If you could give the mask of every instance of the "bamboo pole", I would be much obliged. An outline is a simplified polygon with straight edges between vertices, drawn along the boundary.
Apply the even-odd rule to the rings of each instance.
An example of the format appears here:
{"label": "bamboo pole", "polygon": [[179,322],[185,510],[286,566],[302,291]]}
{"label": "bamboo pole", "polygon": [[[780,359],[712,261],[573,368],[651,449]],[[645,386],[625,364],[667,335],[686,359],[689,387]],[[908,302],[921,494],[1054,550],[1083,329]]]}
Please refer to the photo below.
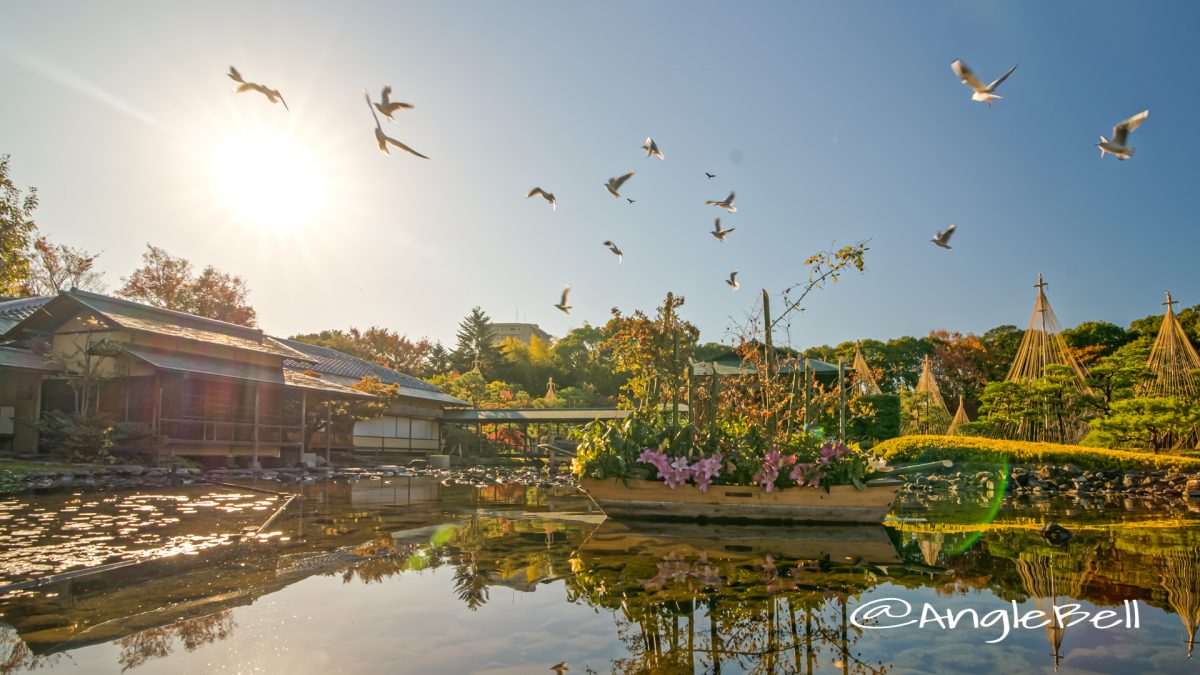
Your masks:
{"label": "bamboo pole", "polygon": [[839,442],[844,445],[846,441],[846,397],[844,383],[844,359],[839,356],[838,365],[839,411],[840,409],[839,428]]}

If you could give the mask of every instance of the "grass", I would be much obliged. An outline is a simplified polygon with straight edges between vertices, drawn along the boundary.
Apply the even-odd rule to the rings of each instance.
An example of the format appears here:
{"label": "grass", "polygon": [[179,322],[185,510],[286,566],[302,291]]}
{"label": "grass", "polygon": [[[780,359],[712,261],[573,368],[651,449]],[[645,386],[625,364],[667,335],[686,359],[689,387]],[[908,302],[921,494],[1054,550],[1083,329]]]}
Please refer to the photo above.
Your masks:
{"label": "grass", "polygon": [[1001,458],[1016,464],[1073,464],[1081,468],[1093,470],[1152,470],[1171,469],[1185,471],[1200,471],[1200,458],[1166,454],[1157,454],[1049,443],[1001,440],[976,437],[953,436],[916,435],[887,440],[873,447],[872,452],[879,454],[890,462],[912,462],[948,459],[959,461],[997,460]]}

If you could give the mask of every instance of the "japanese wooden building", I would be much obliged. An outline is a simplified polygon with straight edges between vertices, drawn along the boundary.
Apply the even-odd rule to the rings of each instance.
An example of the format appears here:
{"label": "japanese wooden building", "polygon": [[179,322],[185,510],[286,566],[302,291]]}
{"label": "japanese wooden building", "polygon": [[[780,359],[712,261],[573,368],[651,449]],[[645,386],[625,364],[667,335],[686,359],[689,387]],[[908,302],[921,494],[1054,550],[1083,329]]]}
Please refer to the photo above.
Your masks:
{"label": "japanese wooden building", "polygon": [[[23,420],[36,420],[46,411],[80,412],[81,397],[89,411],[106,413],[114,422],[142,422],[164,439],[163,452],[177,455],[270,458],[294,464],[311,445],[304,421],[329,400],[370,396],[305,371],[316,364],[308,355],[258,330],[97,294],[73,290],[54,297],[0,303],[0,330],[0,411],[16,422],[0,428],[0,450],[7,445],[16,452],[30,453],[38,451],[37,434]],[[95,395],[80,397],[80,377],[86,370],[94,384]]]}

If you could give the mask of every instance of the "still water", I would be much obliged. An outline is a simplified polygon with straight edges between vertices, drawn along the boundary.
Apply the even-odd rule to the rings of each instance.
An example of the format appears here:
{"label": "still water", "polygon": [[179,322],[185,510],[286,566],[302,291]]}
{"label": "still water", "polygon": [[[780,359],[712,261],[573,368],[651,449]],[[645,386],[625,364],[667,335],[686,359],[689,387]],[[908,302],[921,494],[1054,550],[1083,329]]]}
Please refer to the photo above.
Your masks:
{"label": "still water", "polygon": [[[285,509],[285,495],[222,487],[168,488],[161,492],[59,493],[0,499],[0,614],[0,672],[543,673],[563,661],[576,673],[798,672],[855,673],[1200,672],[1190,654],[1200,610],[1200,515],[1184,504],[1055,502],[922,501],[899,506],[884,527],[627,526],[605,521],[585,497],[565,487],[444,485],[432,479],[396,478],[306,485]],[[1063,546],[1045,542],[1038,529],[1052,520],[1075,532]],[[1041,620],[1058,606],[1066,624]],[[24,583],[49,577],[59,581],[29,588]]]}

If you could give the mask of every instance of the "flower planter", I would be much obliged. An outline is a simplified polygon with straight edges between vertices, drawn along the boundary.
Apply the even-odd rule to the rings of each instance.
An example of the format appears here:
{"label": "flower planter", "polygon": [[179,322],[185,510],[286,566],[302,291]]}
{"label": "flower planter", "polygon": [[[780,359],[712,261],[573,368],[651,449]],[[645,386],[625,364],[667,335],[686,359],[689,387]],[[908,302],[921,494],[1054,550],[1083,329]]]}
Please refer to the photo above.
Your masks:
{"label": "flower planter", "polygon": [[695,485],[683,485],[673,489],[658,481],[580,478],[579,486],[607,516],[616,520],[704,520],[738,522],[874,523],[881,523],[891,507],[902,484],[900,480],[887,478],[869,481],[863,490],[849,485],[832,487],[828,492],[823,488],[796,487],[777,489],[769,493],[759,486],[712,485],[703,493]]}

